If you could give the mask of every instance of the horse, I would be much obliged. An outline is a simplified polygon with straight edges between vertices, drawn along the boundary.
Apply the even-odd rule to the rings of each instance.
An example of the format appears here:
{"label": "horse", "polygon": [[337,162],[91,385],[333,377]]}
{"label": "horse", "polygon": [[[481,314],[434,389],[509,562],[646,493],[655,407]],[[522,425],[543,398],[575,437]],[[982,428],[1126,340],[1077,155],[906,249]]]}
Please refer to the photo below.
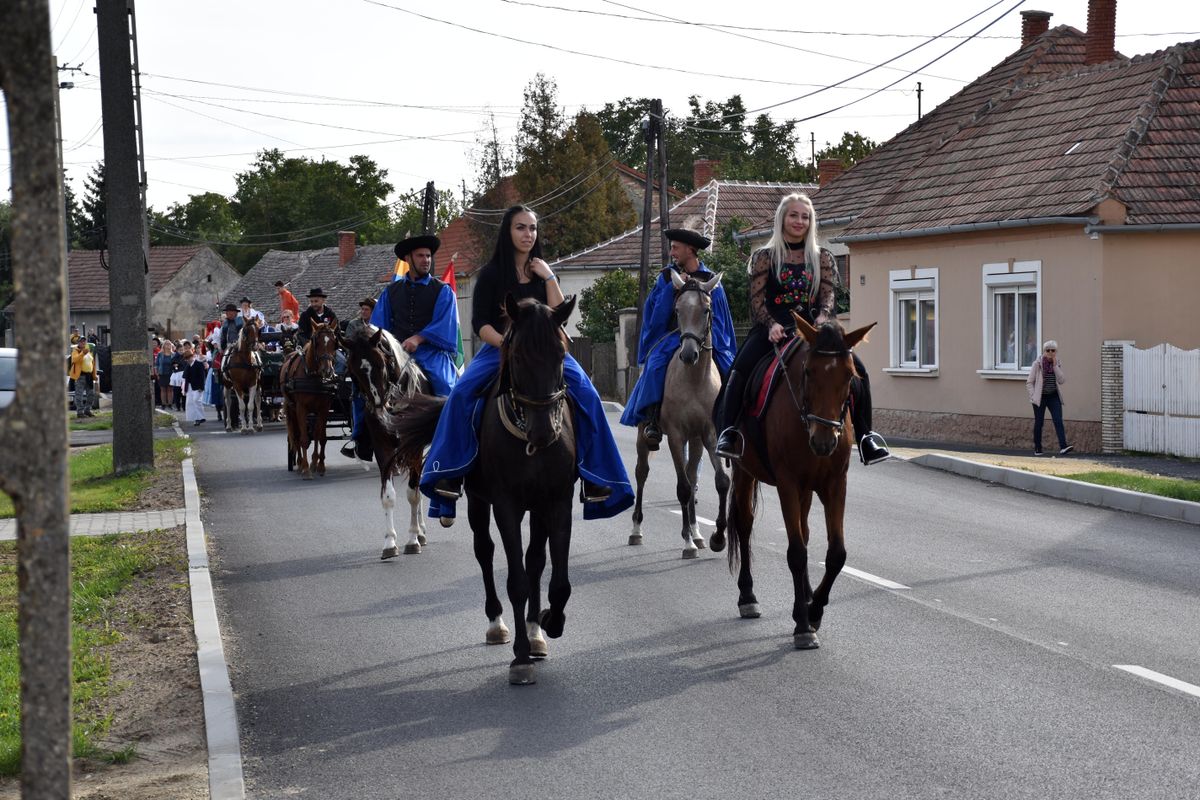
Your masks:
{"label": "horse", "polygon": [[347,368],[358,390],[365,398],[366,412],[363,422],[368,432],[374,457],[379,469],[381,484],[381,501],[387,525],[381,560],[397,557],[399,553],[394,517],[397,494],[392,477],[405,471],[408,475],[407,498],[411,508],[409,538],[402,551],[406,554],[419,554],[426,543],[425,524],[421,511],[421,497],[418,486],[423,464],[420,454],[398,457],[399,444],[392,432],[392,417],[415,395],[432,395],[432,388],[429,380],[416,362],[403,349],[399,341],[388,331],[380,329],[370,335],[358,334],[338,341],[348,353]]}
{"label": "horse", "polygon": [[[676,491],[682,514],[683,559],[694,559],[706,543],[699,531],[696,519],[697,472],[701,456],[707,451],[715,472],[715,484],[719,500],[719,511],[715,529],[722,535],[726,527],[726,504],[730,480],[721,458],[716,453],[716,432],[711,412],[721,386],[721,376],[712,355],[712,308],[711,293],[721,280],[720,274],[704,282],[684,278],[672,270],[671,279],[676,291],[674,309],[679,327],[681,345],[666,374],[660,418],[663,434],[668,440],[677,478]],[[643,538],[641,531],[643,488],[649,472],[650,452],[644,437],[645,422],[638,427],[636,476],[637,488],[630,545],[640,545]]]}
{"label": "horse", "polygon": [[[279,381],[283,397],[283,412],[286,420],[289,451],[295,453],[298,467],[304,480],[311,480],[314,472],[323,477],[325,473],[326,424],[332,401],[332,386],[335,379],[334,364],[338,341],[336,325],[313,322],[311,337],[302,350],[289,353],[280,368]],[[308,455],[310,440],[313,448],[311,469]],[[310,431],[308,420],[310,414],[314,415],[314,422]]]}
{"label": "horse", "polygon": [[[464,480],[475,551],[484,582],[489,645],[508,641],[502,606],[495,589],[492,562],[494,547],[489,528],[489,514],[493,516],[500,534],[508,566],[507,590],[515,619],[527,621],[517,627],[508,679],[514,686],[536,683],[533,658],[545,658],[548,652],[543,635],[556,639],[563,634],[566,604],[571,592],[567,569],[572,521],[573,491],[577,476],[573,411],[568,400],[563,367],[569,343],[562,328],[576,304],[574,295],[553,309],[531,298],[518,301],[508,294],[503,305],[511,324],[502,344],[499,377],[487,396],[480,426],[478,458]],[[397,430],[402,452],[419,453],[431,441],[444,400],[417,397],[400,416]],[[541,608],[541,576],[545,568],[547,545],[550,552],[549,608]],[[529,544],[523,555],[521,521],[529,513]]]}
{"label": "horse", "polygon": [[[730,572],[738,568],[739,612],[742,618],[758,618],[762,611],[754,594],[751,570],[751,537],[760,483],[774,484],[777,489],[788,538],[787,562],[794,582],[793,644],[796,649],[814,649],[820,646],[817,636],[833,583],[846,562],[843,522],[851,441],[843,426],[850,402],[851,383],[856,374],[850,351],[865,338],[875,322],[847,334],[837,322],[830,321],[817,328],[793,312],[798,332],[805,341],[787,352],[781,386],[769,400],[762,417],[763,451],[749,439],[742,421],[743,437],[747,442],[742,458],[735,462],[728,530]],[[828,542],[824,577],[814,593],[808,575],[809,513],[814,492],[823,504]],[[714,552],[724,549],[725,537],[714,533],[709,543]]]}
{"label": "horse", "polygon": [[234,347],[224,356],[221,371],[222,380],[225,387],[226,431],[233,432],[231,409],[236,405],[239,418],[239,431],[244,434],[251,433],[251,422],[255,431],[261,432],[263,428],[259,395],[259,387],[262,368],[257,352],[259,341],[259,326],[256,319],[245,319]]}

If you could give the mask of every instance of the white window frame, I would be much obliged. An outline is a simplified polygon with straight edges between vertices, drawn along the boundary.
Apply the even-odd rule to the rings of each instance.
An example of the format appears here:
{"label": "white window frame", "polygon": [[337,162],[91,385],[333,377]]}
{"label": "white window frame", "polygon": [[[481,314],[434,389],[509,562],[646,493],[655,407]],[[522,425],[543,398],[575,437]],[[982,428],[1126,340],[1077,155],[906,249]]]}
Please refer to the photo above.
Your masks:
{"label": "white window frame", "polygon": [[1019,295],[1033,293],[1036,298],[1036,325],[1035,338],[1039,353],[1042,339],[1042,261],[1014,261],[1009,262],[982,264],[981,296],[982,310],[981,316],[982,366],[976,373],[987,379],[1025,379],[1029,366],[1021,366],[1018,359],[1016,364],[997,362],[996,342],[998,321],[995,313],[997,293],[1014,292],[1017,296],[1014,302],[1014,311],[1019,325],[1020,315]]}
{"label": "white window frame", "polygon": [[[940,313],[938,268],[912,268],[889,271],[889,367],[883,370],[886,374],[911,376],[937,376],[940,360]],[[932,301],[934,308],[933,364],[923,364],[904,360],[903,345],[901,303],[907,300],[918,301],[918,338],[923,330],[919,312],[921,300]],[[916,349],[919,354],[921,350],[919,342]]]}

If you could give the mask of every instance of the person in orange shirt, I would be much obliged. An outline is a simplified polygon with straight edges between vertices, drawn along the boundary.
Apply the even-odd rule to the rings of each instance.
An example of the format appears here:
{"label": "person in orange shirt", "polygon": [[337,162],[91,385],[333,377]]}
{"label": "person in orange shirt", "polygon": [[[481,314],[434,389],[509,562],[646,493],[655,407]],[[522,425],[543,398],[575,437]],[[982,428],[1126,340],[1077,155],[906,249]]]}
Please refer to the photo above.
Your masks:
{"label": "person in orange shirt", "polygon": [[280,310],[280,318],[284,317],[282,312],[290,310],[293,320],[298,319],[300,314],[299,304],[297,299],[286,287],[283,281],[275,281],[274,285],[277,290],[281,305]]}

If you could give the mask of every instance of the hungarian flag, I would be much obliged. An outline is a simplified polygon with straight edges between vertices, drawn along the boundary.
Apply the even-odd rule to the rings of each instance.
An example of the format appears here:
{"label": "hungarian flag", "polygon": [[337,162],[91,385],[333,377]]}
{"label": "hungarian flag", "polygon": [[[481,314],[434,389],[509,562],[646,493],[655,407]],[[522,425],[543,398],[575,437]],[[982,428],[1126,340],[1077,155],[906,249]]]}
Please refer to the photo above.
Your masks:
{"label": "hungarian flag", "polygon": [[394,282],[402,279],[407,273],[409,269],[409,264],[403,259],[397,259],[394,270],[394,274],[392,280]]}
{"label": "hungarian flag", "polygon": [[[442,282],[449,285],[455,296],[455,301],[457,304],[457,289],[455,276],[453,259],[451,259],[441,277]],[[455,362],[457,368],[462,369],[464,362],[464,351],[460,327],[457,333],[457,346]]]}

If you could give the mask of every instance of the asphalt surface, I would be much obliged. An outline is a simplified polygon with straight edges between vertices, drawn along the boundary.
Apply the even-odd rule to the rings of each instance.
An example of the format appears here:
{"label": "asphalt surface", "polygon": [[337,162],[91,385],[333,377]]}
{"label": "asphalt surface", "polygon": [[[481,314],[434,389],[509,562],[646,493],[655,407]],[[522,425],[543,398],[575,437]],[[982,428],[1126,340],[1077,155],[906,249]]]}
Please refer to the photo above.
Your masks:
{"label": "asphalt surface", "polygon": [[[838,578],[815,652],[792,649],[791,584],[774,490],[764,491],[755,532],[756,591],[765,613],[758,621],[737,618],[737,588],[721,553],[683,562],[669,457],[656,456],[647,490],[646,545],[628,547],[629,517],[585,523],[576,512],[566,630],[537,669],[537,686],[508,686],[509,646],[486,646],[480,580],[464,518],[447,531],[431,521],[426,552],[383,563],[378,478],[330,449],[328,476],[308,483],[288,471],[281,427],[252,437],[199,429],[195,451],[221,620],[238,708],[248,797],[637,798],[1172,798],[1193,797],[1200,778],[1200,699],[1187,689],[1200,683],[1200,532],[1193,526],[1049,499],[900,462],[852,468],[846,524],[850,574]],[[700,516],[716,517],[711,471],[704,465]],[[812,563],[824,559],[824,525],[814,503]],[[1174,688],[1113,666],[1132,665],[1187,683]],[[609,415],[632,475],[632,434]],[[403,541],[408,515],[403,501],[396,520]],[[881,588],[875,575],[906,588]]]}

